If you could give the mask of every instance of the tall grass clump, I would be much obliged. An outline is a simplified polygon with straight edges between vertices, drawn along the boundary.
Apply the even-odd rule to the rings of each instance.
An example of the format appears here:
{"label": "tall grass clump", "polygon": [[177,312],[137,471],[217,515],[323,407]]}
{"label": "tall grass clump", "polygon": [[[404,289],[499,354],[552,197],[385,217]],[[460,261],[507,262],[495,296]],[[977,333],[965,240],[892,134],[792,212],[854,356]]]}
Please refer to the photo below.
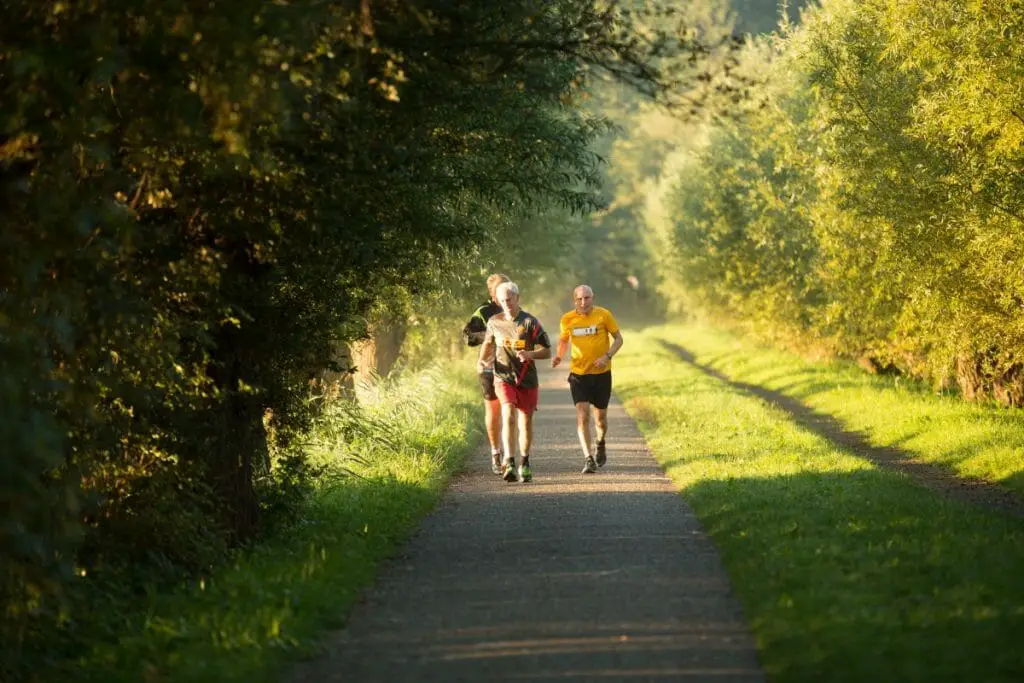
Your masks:
{"label": "tall grass clump", "polygon": [[293,520],[236,554],[232,562],[167,590],[156,587],[104,609],[99,601],[90,617],[96,621],[92,639],[80,644],[81,655],[56,664],[37,680],[53,680],[70,675],[79,683],[157,681],[186,683],[278,680],[287,663],[313,652],[324,630],[341,625],[360,590],[372,580],[380,562],[394,552],[436,502],[450,473],[458,468],[480,435],[472,373],[460,366],[448,369],[433,367],[397,378],[377,379],[360,387],[358,401],[341,398],[325,400],[320,415],[301,445],[316,476]]}

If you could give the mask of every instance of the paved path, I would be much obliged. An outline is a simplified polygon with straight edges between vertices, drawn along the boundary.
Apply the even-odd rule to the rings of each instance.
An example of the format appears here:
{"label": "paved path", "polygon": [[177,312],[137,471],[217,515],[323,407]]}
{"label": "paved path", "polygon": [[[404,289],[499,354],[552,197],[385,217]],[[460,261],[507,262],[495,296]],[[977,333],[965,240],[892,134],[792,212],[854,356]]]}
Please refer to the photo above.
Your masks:
{"label": "paved path", "polygon": [[584,475],[564,370],[541,369],[541,407],[536,416],[532,483],[507,484],[490,472],[484,448],[455,479],[438,509],[430,516],[402,555],[386,566],[379,580],[353,611],[346,629],[330,636],[324,656],[299,667],[291,678],[294,683],[442,683],[500,681],[588,681],[617,682],[666,681],[763,682],[752,639],[710,540],[647,450],[633,422],[614,399],[609,412],[608,464],[595,475]]}

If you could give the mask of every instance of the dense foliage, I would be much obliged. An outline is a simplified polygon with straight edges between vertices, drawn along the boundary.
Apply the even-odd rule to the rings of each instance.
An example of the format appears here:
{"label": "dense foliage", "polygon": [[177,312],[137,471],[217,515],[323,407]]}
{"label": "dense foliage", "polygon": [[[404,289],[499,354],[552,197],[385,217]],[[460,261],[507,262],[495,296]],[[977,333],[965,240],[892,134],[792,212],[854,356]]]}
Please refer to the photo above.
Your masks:
{"label": "dense foliage", "polygon": [[575,266],[585,280],[595,283],[601,301],[626,313],[637,322],[647,321],[677,306],[677,294],[667,291],[667,298],[656,295],[661,274],[657,264],[672,252],[657,228],[664,220],[661,198],[667,189],[658,185],[675,182],[681,163],[693,148],[698,147],[706,135],[701,123],[709,117],[731,117],[740,112],[763,83],[763,75],[739,69],[744,34],[770,32],[785,15],[793,19],[803,3],[798,0],[783,5],[775,0],[696,0],[679,7],[688,24],[710,49],[699,62],[678,59],[671,67],[689,73],[690,78],[682,79],[666,102],[651,101],[613,83],[591,84],[587,108],[611,119],[617,128],[594,144],[594,148],[609,161],[605,174],[605,187],[610,197],[610,210],[592,216],[593,228],[584,244],[587,257]]}
{"label": "dense foliage", "polygon": [[538,212],[578,213],[596,205],[597,157],[586,147],[605,124],[574,106],[590,70],[598,69],[658,97],[669,90],[654,58],[686,45],[666,12],[658,16],[664,31],[632,31],[642,8],[585,1],[516,0],[495,5],[464,1],[295,3],[90,0],[83,3],[16,0],[3,4],[0,26],[0,401],[5,408],[0,424],[0,496],[6,513],[0,535],[0,598],[3,602],[4,680],[16,661],[30,662],[56,624],[74,630],[74,585],[119,575],[129,566],[163,567],[169,574],[208,567],[231,546],[255,537],[308,473],[296,438],[316,415],[309,382],[337,362],[339,345],[365,334],[368,319],[410,297],[433,295],[463,269],[452,265],[507,242],[543,244],[547,229]]}
{"label": "dense foliage", "polygon": [[768,335],[823,344],[876,370],[891,370],[929,379],[938,387],[958,387],[966,397],[992,399],[1011,405],[1024,404],[1024,315],[1024,188],[1020,171],[1024,158],[1024,81],[1022,77],[1022,2],[988,3],[829,0],[803,14],[800,25],[747,46],[738,71],[760,81],[744,117],[711,121],[699,142],[686,144],[686,162],[664,174],[660,200],[670,219],[651,226],[665,248],[657,257],[665,294],[694,307],[744,320]]}

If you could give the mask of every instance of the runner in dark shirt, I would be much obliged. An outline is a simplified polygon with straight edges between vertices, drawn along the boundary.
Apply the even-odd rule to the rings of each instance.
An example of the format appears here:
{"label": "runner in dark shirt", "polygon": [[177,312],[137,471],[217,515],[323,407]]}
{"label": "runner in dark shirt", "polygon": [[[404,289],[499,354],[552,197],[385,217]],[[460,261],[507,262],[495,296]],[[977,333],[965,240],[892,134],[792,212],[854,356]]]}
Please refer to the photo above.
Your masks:
{"label": "runner in dark shirt", "polygon": [[519,308],[519,288],[514,282],[499,284],[496,294],[503,311],[489,318],[479,362],[481,368],[494,353],[495,391],[501,404],[502,426],[502,443],[504,451],[503,478],[510,483],[516,480],[514,433],[518,424],[519,446],[521,460],[518,476],[524,482],[533,479],[529,458],[532,441],[532,416],[537,407],[539,389],[535,361],[551,357],[549,338],[537,318]]}
{"label": "runner in dark shirt", "polygon": [[[485,405],[485,427],[491,450],[491,467],[493,474],[502,475],[500,440],[501,415],[499,402],[494,387],[493,357],[491,362],[478,369],[478,379],[482,392]],[[502,311],[501,307],[496,301],[495,287],[510,280],[505,274],[496,273],[487,277],[487,286],[490,299],[477,308],[463,329],[463,337],[468,346],[480,346],[484,341],[488,321],[493,315]]]}

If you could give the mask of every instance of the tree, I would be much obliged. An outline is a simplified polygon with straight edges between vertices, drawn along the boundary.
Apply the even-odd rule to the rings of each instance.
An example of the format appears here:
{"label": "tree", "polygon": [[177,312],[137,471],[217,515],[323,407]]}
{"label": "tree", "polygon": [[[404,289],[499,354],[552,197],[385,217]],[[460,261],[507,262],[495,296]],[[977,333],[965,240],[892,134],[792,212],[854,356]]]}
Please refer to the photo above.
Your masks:
{"label": "tree", "polygon": [[[540,211],[580,212],[596,205],[597,159],[586,146],[606,125],[574,107],[590,69],[602,69],[658,97],[671,87],[654,60],[686,45],[673,26],[640,35],[631,30],[639,7],[589,2],[518,0],[495,8],[461,0],[432,0],[414,5],[389,2],[198,4],[177,0],[76,3],[18,1],[5,4],[0,29],[0,181],[4,224],[0,233],[0,345],[7,410],[0,431],[10,446],[0,493],[13,517],[2,536],[7,643],[28,643],[57,608],[54,598],[76,565],[95,577],[156,557],[175,571],[208,567],[230,544],[253,538],[265,525],[260,483],[273,487],[274,453],[302,458],[294,439],[313,417],[308,382],[329,366],[336,346],[366,334],[366,320],[398,291],[412,295],[437,291],[443,266],[513,233]],[[280,443],[269,449],[268,424]]]}

